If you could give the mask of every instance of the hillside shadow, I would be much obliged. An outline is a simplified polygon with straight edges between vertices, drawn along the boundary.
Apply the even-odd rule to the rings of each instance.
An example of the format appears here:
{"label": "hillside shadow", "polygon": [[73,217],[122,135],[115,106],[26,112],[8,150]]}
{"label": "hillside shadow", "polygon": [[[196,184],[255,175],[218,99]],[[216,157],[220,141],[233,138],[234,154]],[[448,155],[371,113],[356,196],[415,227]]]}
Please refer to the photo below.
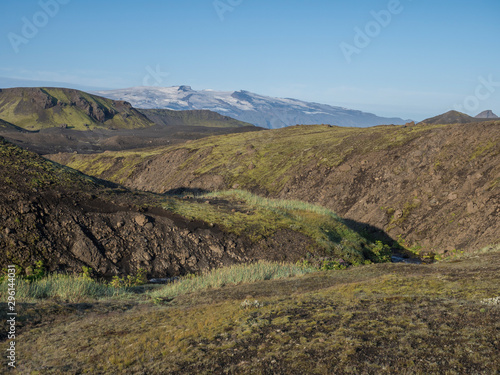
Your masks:
{"label": "hillside shadow", "polygon": [[348,228],[357,232],[365,239],[369,242],[373,242],[380,241],[384,244],[390,246],[393,257],[393,261],[401,261],[406,262],[407,260],[412,263],[412,260],[420,262],[420,258],[417,257],[412,253],[400,245],[398,241],[393,238],[382,229],[369,224],[350,219],[343,218],[342,221]]}
{"label": "hillside shadow", "polygon": [[372,225],[354,220],[350,219],[342,218],[342,222],[350,229],[355,231],[361,235],[362,237],[371,242],[380,241],[390,246],[395,249],[400,249],[401,247],[397,241],[390,236],[382,229]]}

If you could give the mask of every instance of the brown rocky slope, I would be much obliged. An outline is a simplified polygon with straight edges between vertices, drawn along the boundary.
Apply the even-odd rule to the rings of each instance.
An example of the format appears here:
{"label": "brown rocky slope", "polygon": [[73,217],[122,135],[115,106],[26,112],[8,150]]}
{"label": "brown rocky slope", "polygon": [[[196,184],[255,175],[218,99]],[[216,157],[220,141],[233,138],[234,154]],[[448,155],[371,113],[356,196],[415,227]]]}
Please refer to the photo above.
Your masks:
{"label": "brown rocky slope", "polygon": [[300,126],[277,130],[209,138],[146,153],[142,151],[92,156],[53,154],[52,159],[92,175],[120,182],[130,187],[162,193],[181,188],[219,190],[236,187],[267,196],[291,199],[298,199],[328,207],[344,217],[383,229],[395,239],[401,238],[409,245],[430,252],[467,251],[500,242],[500,121],[447,125],[389,126],[362,129],[321,126]]}
{"label": "brown rocky slope", "polygon": [[[150,277],[165,277],[197,272],[220,266],[259,260],[268,260],[296,262],[311,251],[321,250],[313,238],[297,230],[279,227],[265,236],[251,238],[245,234],[240,236],[215,224],[189,219],[162,208],[163,197],[153,194],[132,192],[114,184],[94,179],[52,162],[12,144],[0,138],[0,269],[14,263],[25,269],[42,260],[49,271],[81,272],[83,266],[91,267],[98,275],[109,277],[114,275],[133,274],[143,267]],[[219,210],[225,201],[219,200],[213,210]],[[343,233],[355,234],[343,226]],[[170,198],[177,206],[183,201]],[[208,202],[202,202],[199,206],[208,207]]]}

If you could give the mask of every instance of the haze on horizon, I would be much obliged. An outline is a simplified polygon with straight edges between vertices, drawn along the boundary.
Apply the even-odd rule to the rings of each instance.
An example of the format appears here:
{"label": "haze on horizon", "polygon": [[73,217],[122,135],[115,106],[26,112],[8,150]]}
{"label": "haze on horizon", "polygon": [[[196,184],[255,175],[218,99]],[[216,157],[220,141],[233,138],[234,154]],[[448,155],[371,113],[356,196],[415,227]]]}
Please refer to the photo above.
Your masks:
{"label": "haze on horizon", "polygon": [[357,2],[299,1],[189,0],[180,2],[147,0],[139,3],[127,0],[100,2],[89,0],[84,3],[71,0],[31,0],[2,4],[0,28],[0,86],[14,85],[22,80],[65,84],[69,87],[111,89],[139,86],[164,86],[189,85],[198,90],[209,89],[224,91],[245,90],[268,96],[293,98],[372,112],[380,116],[395,116],[420,120],[455,108],[473,116],[488,109],[500,114],[500,53],[498,49],[500,2],[493,0],[461,1],[362,0]]}

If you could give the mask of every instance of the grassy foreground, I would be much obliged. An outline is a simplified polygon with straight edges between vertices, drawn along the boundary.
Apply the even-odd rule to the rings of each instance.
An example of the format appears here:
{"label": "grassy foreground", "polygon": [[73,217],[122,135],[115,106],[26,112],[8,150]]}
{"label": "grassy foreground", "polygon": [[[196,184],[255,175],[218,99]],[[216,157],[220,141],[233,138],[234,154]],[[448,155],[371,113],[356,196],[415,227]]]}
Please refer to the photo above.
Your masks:
{"label": "grassy foreground", "polygon": [[[172,301],[162,304],[144,303],[144,296],[139,294],[135,299],[91,299],[72,304],[59,298],[36,303],[22,303],[18,304],[19,320],[17,343],[18,367],[12,374],[180,374],[193,373],[210,374],[331,374],[497,374],[500,369],[500,311],[498,303],[500,279],[500,251],[494,248],[472,256],[464,256],[430,265],[376,264],[339,271],[318,272],[296,277],[220,286],[177,295]],[[1,350],[6,347],[5,338]]]}

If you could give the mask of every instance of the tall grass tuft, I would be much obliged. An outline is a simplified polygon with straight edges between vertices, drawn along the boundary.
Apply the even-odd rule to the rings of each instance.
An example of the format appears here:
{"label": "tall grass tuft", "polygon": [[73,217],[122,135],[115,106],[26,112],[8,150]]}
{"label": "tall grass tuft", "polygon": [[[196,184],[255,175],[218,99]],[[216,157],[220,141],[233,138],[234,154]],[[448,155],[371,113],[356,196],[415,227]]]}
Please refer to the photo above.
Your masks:
{"label": "tall grass tuft", "polygon": [[184,294],[212,288],[214,289],[223,287],[227,285],[234,285],[242,283],[249,283],[258,281],[279,279],[298,276],[317,271],[315,268],[273,262],[261,261],[257,263],[242,264],[216,269],[206,272],[200,276],[190,277],[185,277],[176,282],[154,291],[149,294],[152,298],[172,297]]}
{"label": "tall grass tuft", "polygon": [[[97,299],[110,297],[127,293],[125,289],[117,289],[105,284],[91,279],[77,276],[53,274],[32,282],[21,279],[16,279],[16,299],[19,301],[37,300],[51,298],[58,298],[73,302],[78,302],[86,299],[93,298]],[[8,287],[6,280],[0,284],[0,295],[6,296]]]}

